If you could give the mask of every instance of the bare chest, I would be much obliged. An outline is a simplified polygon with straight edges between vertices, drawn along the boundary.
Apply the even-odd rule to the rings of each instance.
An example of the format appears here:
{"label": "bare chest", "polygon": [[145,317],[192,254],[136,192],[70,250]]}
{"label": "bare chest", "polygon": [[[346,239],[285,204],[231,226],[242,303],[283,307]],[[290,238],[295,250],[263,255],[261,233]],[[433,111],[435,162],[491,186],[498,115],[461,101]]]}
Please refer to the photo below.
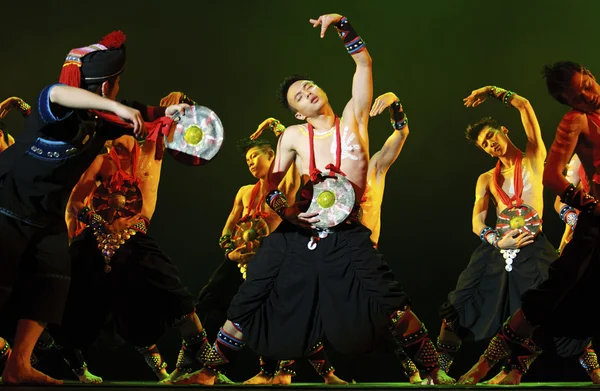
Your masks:
{"label": "bare chest", "polygon": [[301,165],[303,174],[310,174],[310,168],[311,162],[314,158],[315,167],[321,171],[325,171],[328,164],[338,165],[337,164],[339,158],[340,167],[343,172],[354,170],[356,166],[362,166],[362,163],[368,160],[365,147],[357,132],[342,124],[340,130],[339,141],[334,129],[327,132],[322,132],[316,131],[313,140],[313,154],[311,154],[311,145],[306,127],[302,127],[297,139],[296,150],[298,156],[302,163]]}

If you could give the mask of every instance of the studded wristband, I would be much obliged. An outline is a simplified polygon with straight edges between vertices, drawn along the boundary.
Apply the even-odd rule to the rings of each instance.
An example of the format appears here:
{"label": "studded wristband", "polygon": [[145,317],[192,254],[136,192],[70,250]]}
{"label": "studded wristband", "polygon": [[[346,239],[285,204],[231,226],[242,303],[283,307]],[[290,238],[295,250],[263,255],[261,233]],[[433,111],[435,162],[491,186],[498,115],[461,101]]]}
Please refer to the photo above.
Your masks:
{"label": "studded wristband", "polygon": [[407,116],[403,111],[402,105],[397,101],[391,104],[389,108],[390,114],[390,120],[391,124],[395,130],[401,130],[408,124],[408,120]]}
{"label": "studded wristband", "polygon": [[505,89],[495,86],[490,86],[490,88],[489,95],[502,102],[507,106],[510,107],[510,102],[514,94],[514,92],[505,90]]}
{"label": "studded wristband", "polygon": [[364,49],[366,45],[360,36],[358,36],[354,29],[348,21],[346,17],[342,17],[342,18],[339,22],[334,25],[340,37],[343,41],[346,48],[349,54],[354,54],[358,53]]}
{"label": "studded wristband", "polygon": [[145,234],[147,234],[147,233],[149,222],[146,218],[142,217],[142,219],[137,222],[130,227],[132,229],[138,232]]}
{"label": "studded wristband", "polygon": [[593,214],[599,201],[594,197],[580,188],[576,188],[573,184],[569,184],[562,194],[561,201],[566,204],[584,213]]}
{"label": "studded wristband", "polygon": [[484,244],[485,243],[486,243],[498,248],[498,242],[500,238],[498,232],[494,229],[488,226],[486,226],[481,230],[480,234],[480,238]]}
{"label": "studded wristband", "polygon": [[224,234],[219,240],[219,245],[225,252],[226,257],[228,255],[227,254],[234,250],[234,245],[231,239],[231,235],[228,234]]}
{"label": "studded wristband", "polygon": [[561,208],[561,209],[559,213],[560,218],[568,225],[572,228],[574,228],[577,222],[578,216],[577,212],[576,211],[573,207],[566,205]]}
{"label": "studded wristband", "polygon": [[288,205],[286,196],[282,192],[278,190],[273,190],[267,194],[265,201],[280,217],[282,217],[286,209],[289,205]]}
{"label": "studded wristband", "polygon": [[78,213],[77,219],[81,222],[89,226],[94,227],[100,227],[107,223],[101,216],[97,214],[87,206],[83,207]]}
{"label": "studded wristband", "polygon": [[28,117],[30,115],[31,111],[31,106],[21,99],[19,99],[18,103],[19,109],[22,114],[24,117]]}

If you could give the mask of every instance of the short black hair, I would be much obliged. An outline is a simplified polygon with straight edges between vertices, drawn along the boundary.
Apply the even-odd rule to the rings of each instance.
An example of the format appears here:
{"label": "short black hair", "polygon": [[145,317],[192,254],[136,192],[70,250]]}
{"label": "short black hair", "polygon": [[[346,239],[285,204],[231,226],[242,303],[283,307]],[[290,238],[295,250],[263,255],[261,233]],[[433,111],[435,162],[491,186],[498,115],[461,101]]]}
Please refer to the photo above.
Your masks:
{"label": "short black hair", "polygon": [[269,141],[261,139],[252,140],[248,137],[238,140],[237,144],[237,148],[245,154],[252,148],[256,147],[260,147],[264,151],[272,151],[273,147]]}
{"label": "short black hair", "polygon": [[111,89],[114,85],[119,75],[99,82],[96,82],[88,84],[84,82],[82,82],[82,84],[81,88],[85,89],[90,92],[100,94],[102,93],[101,88],[102,84],[106,81],[110,83]]}
{"label": "short black hair", "polygon": [[500,126],[496,120],[491,117],[485,117],[473,124],[468,125],[465,134],[467,139],[471,141],[476,144],[478,137],[482,130],[488,127],[495,129],[500,129]]}
{"label": "short black hair", "polygon": [[563,95],[566,90],[570,87],[570,83],[574,75],[579,72],[593,76],[587,69],[580,64],[570,61],[561,61],[553,64],[544,66],[542,73],[546,81],[546,85],[549,93],[555,100],[562,104],[568,105]]}
{"label": "short black hair", "polygon": [[287,95],[288,91],[292,84],[300,80],[310,80],[306,75],[298,74],[293,74],[293,75],[286,77],[280,85],[277,93],[278,99],[282,106],[287,110],[291,111],[293,113],[297,113],[289,104],[287,99]]}

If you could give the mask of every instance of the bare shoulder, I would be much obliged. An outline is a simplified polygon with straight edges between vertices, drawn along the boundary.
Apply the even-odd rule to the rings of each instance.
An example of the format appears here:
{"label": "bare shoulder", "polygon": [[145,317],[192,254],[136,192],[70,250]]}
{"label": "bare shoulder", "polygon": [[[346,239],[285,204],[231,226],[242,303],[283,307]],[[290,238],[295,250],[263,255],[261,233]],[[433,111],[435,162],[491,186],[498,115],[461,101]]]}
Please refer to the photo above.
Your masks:
{"label": "bare shoulder", "polygon": [[562,119],[559,125],[559,129],[570,133],[573,132],[579,132],[587,130],[588,126],[588,118],[586,114],[582,112],[572,110],[565,114]]}
{"label": "bare shoulder", "polygon": [[245,185],[243,186],[238,190],[237,197],[242,197],[246,194],[252,191],[254,185],[248,184],[250,185]]}
{"label": "bare shoulder", "polygon": [[478,185],[484,186],[483,185],[487,186],[491,183],[494,173],[495,169],[491,169],[481,174],[478,178]]}
{"label": "bare shoulder", "polygon": [[303,131],[306,132],[307,126],[306,124],[295,124],[297,125],[292,125],[286,128],[281,137],[285,136],[288,138],[293,138],[297,137],[302,134]]}
{"label": "bare shoulder", "polygon": [[296,141],[300,139],[302,135],[307,133],[307,128],[305,124],[298,124],[296,125],[292,125],[286,128],[279,138],[278,145],[285,145],[289,147],[293,146]]}

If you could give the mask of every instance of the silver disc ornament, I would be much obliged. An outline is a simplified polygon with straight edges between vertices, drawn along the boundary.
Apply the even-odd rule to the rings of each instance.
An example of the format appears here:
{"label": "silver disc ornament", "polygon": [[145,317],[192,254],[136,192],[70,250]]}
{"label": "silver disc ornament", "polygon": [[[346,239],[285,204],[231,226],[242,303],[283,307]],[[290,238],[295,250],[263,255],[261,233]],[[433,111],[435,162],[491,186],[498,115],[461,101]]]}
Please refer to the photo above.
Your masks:
{"label": "silver disc ornament", "polygon": [[336,173],[334,177],[326,176],[322,176],[320,181],[312,185],[312,192],[311,203],[306,213],[319,212],[318,218],[320,221],[314,224],[315,227],[322,229],[333,227],[341,223],[348,218],[355,206],[355,194],[353,186],[345,176]]}
{"label": "silver disc ornament", "polygon": [[206,107],[198,105],[186,107],[184,115],[177,113],[172,117],[176,122],[176,127],[173,133],[171,140],[165,135],[165,146],[171,155],[177,160],[188,165],[203,165],[215,158],[223,143],[224,137],[224,129],[221,121],[215,112]]}
{"label": "silver disc ornament", "polygon": [[508,231],[515,229],[527,232],[534,236],[540,231],[542,222],[537,212],[530,206],[526,204],[520,205],[522,206],[506,208],[498,215],[497,220],[496,229],[501,237]]}

